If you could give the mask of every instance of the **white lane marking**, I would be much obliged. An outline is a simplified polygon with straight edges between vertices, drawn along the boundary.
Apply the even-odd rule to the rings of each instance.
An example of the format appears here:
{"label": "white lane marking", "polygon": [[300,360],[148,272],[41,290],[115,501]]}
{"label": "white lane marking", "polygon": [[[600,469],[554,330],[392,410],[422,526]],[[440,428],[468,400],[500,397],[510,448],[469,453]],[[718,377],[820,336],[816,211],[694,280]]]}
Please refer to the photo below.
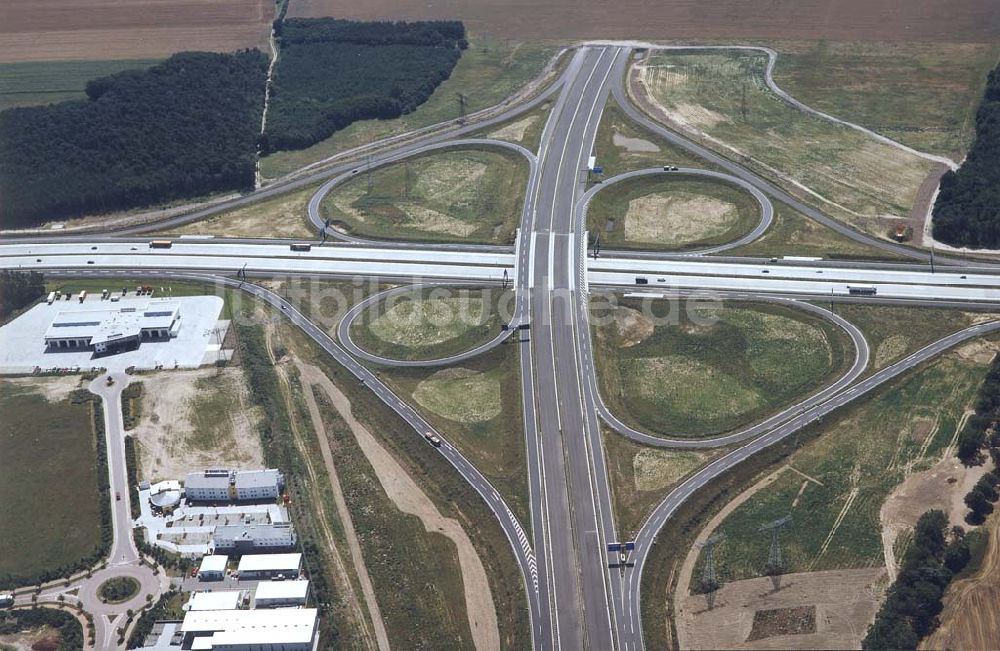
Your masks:
{"label": "white lane marking", "polygon": [[536,242],[538,233],[534,231],[530,233],[530,239],[528,255],[528,288],[534,288],[535,284],[535,267],[534,265],[536,249]]}
{"label": "white lane marking", "polygon": [[554,289],[554,256],[555,234],[551,232],[547,234],[548,240],[548,248],[547,271],[547,287],[550,291]]}

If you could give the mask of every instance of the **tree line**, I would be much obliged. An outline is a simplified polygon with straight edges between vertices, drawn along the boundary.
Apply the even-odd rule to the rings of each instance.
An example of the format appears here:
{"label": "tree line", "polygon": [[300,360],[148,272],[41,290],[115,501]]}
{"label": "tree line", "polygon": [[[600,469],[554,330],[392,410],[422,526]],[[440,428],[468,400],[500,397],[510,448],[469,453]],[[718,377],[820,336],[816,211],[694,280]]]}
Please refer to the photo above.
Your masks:
{"label": "tree line", "polygon": [[977,248],[1000,248],[1000,66],[989,73],[984,96],[976,115],[976,136],[966,159],[957,171],[949,171],[941,179],[940,190],[933,211],[933,233],[935,238],[950,245]]}
{"label": "tree line", "polygon": [[52,219],[145,206],[217,192],[252,189],[255,181],[256,152],[268,58],[256,49],[229,54],[183,52],[147,69],[126,71],[90,81],[86,87],[87,99],[34,107],[12,108],[0,114],[0,225],[11,227],[26,226]]}
{"label": "tree line", "polygon": [[942,598],[953,576],[964,568],[971,558],[969,538],[961,527],[948,528],[948,517],[941,510],[932,510],[923,514],[917,522],[912,540],[905,553],[896,580],[889,589],[886,600],[879,610],[862,643],[864,651],[915,649],[921,640],[934,630],[940,621],[938,617],[943,607]]}
{"label": "tree line", "polygon": [[[958,438],[956,454],[965,466],[981,465],[984,460],[983,448],[1000,419],[1000,356],[993,360],[979,391],[975,407],[975,412],[967,421]],[[1000,445],[999,439],[996,444]]]}
{"label": "tree line", "polygon": [[424,22],[357,22],[323,18],[319,19],[286,19],[280,27],[281,55],[275,67],[267,129],[261,144],[264,153],[280,150],[306,148],[359,120],[395,118],[410,112],[427,100],[438,86],[449,77],[467,44],[464,26],[456,21]]}

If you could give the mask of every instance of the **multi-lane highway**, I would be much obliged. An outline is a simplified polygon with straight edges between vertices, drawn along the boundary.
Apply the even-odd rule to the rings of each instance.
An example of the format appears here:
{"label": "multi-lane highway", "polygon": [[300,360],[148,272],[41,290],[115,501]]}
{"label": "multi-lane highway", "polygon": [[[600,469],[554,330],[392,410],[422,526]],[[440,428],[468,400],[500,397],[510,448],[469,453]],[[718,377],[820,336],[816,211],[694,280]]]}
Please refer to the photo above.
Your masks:
{"label": "multi-lane highway", "polygon": [[[57,274],[120,276],[144,272],[172,278],[208,281],[248,292],[285,315],[407,423],[416,437],[435,432],[444,442],[438,451],[483,499],[506,535],[524,579],[534,647],[541,649],[638,649],[643,647],[639,602],[642,571],[659,530],[686,500],[740,463],[827,414],[958,343],[1000,329],[1000,322],[983,323],[945,338],[868,377],[869,346],[858,328],[833,312],[805,300],[819,299],[971,306],[1000,306],[1000,266],[976,263],[932,269],[925,265],[708,257],[754,240],[770,227],[775,199],[858,241],[923,262],[926,253],[859,233],[801,202],[758,175],[655,123],[632,105],[622,80],[632,54],[630,47],[612,43],[577,48],[557,81],[530,101],[490,115],[487,120],[410,139],[398,148],[384,150],[363,165],[344,164],[305,174],[235,200],[142,228],[160,230],[325,180],[309,204],[307,217],[318,230],[326,225],[318,207],[331,189],[369,169],[446,147],[465,145],[505,147],[525,157],[530,171],[515,247],[381,242],[329,231],[339,242],[292,248],[293,241],[176,238],[168,248],[152,248],[148,239],[84,236],[39,237],[0,243],[0,268],[41,270]],[[707,439],[669,438],[635,430],[622,423],[601,401],[590,338],[588,293],[591,286],[638,295],[649,299],[710,290],[724,298],[778,302],[819,315],[845,331],[856,349],[853,362],[841,376],[806,399],[742,430]],[[376,278],[437,284],[513,284],[515,299],[508,325],[529,327],[530,340],[519,348],[532,538],[479,470],[364,364],[424,366],[454,364],[482,353],[506,339],[505,331],[476,348],[443,359],[408,362],[373,355],[350,340],[351,323],[374,303],[420,288],[406,285],[376,294],[353,306],[338,325],[339,343],[282,297],[257,285],[232,279],[240,277],[288,275]],[[752,195],[760,207],[760,223],[743,237],[705,249],[675,253],[606,251],[599,258],[587,258],[586,210],[591,199],[605,187],[637,177],[662,174],[697,175],[736,185]],[[600,430],[602,420],[620,433],[642,443],[663,447],[738,446],[685,481],[654,509],[637,536],[632,568],[610,568],[605,546],[618,540]],[[644,169],[628,172],[588,190],[586,170],[605,102],[611,92],[628,117],[725,171]],[[545,99],[553,101],[537,153],[509,143],[463,137],[533,108]],[[115,517],[115,553],[126,565],[134,561],[135,549],[119,535],[128,518],[127,508]],[[120,486],[119,445],[111,440],[112,486]]]}

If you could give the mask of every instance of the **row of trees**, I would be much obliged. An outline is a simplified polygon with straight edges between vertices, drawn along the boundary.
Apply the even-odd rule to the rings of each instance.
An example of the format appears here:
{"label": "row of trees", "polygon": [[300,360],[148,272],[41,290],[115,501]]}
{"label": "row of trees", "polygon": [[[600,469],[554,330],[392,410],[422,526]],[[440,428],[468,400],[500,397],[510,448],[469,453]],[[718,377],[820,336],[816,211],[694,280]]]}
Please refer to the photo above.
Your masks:
{"label": "row of trees", "polygon": [[4,270],[0,272],[0,323],[15,312],[25,307],[45,294],[44,276],[37,272],[24,272]]}
{"label": "row of trees", "polygon": [[283,23],[280,40],[281,55],[275,68],[267,128],[260,148],[264,152],[308,147],[356,121],[366,119],[391,119],[410,112],[427,100],[438,86],[448,78],[466,46],[464,26],[456,22],[393,23],[357,22],[329,19],[290,19]]}
{"label": "row of trees", "polygon": [[143,70],[131,70],[91,81],[86,88],[88,99],[34,107],[15,108],[0,112],[0,226],[26,226],[49,219],[132,208],[217,192],[250,189],[254,187],[257,144],[268,58],[256,49],[229,54],[193,52],[177,54],[162,63]]}
{"label": "row of trees", "polygon": [[938,616],[942,609],[942,597],[953,576],[965,567],[971,556],[969,542],[962,527],[948,528],[948,518],[941,510],[932,510],[923,514],[916,524],[913,539],[906,551],[896,580],[889,589],[887,597],[862,643],[862,647],[865,651],[915,649],[921,640],[936,628],[939,622]]}
{"label": "row of trees", "polygon": [[957,172],[948,172],[943,176],[933,213],[933,233],[935,238],[950,245],[979,248],[1000,248],[1000,65],[989,74],[983,99],[976,116],[976,138],[965,161]]}
{"label": "row of trees", "polygon": [[1000,422],[1000,357],[996,357],[993,361],[985,379],[979,390],[974,414],[968,420],[959,435],[957,447],[957,456],[965,466],[981,465],[985,459],[983,452],[983,448],[994,429],[997,422]]}

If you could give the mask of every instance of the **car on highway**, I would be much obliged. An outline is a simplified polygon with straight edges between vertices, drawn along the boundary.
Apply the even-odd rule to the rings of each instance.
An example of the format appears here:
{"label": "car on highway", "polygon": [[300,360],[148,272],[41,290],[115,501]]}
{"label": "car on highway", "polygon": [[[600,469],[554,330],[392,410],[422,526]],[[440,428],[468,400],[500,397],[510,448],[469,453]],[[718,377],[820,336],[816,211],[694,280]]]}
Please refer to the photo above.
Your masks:
{"label": "car on highway", "polygon": [[440,447],[442,442],[440,438],[431,432],[424,432],[424,438],[435,447]]}

